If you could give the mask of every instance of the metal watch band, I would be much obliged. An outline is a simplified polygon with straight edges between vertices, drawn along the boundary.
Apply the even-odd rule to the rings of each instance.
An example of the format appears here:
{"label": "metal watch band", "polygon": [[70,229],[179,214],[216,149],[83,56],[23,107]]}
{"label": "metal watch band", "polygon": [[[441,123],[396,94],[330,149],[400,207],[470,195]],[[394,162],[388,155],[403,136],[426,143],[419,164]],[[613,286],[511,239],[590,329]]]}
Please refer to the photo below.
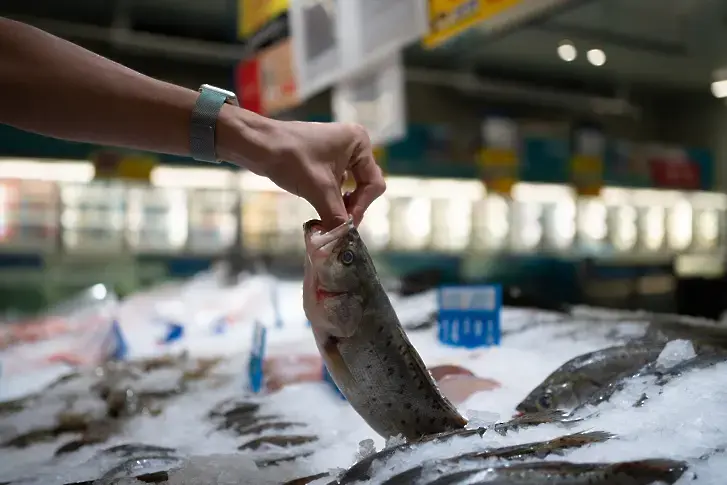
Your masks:
{"label": "metal watch band", "polygon": [[198,97],[191,116],[190,139],[190,153],[195,160],[213,163],[219,163],[216,156],[215,144],[216,124],[219,113],[222,107],[226,102],[227,98],[224,94],[213,90],[202,88]]}

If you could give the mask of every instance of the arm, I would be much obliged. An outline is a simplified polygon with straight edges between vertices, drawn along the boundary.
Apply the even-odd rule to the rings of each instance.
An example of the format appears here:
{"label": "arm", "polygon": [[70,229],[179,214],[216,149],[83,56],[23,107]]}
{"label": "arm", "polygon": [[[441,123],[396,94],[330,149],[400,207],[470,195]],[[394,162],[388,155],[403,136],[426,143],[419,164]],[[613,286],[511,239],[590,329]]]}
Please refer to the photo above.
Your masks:
{"label": "arm", "polygon": [[[63,139],[187,156],[190,152],[190,120],[198,92],[150,78],[33,27],[0,17],[0,122],[28,131]],[[276,121],[237,107],[225,104],[217,119],[215,144],[218,157],[268,177],[280,187],[307,200],[315,207],[327,227],[333,228],[346,221],[350,212],[359,223],[365,210],[385,189],[384,179],[373,158],[370,140],[362,127],[337,123],[305,123]],[[357,182],[357,188],[345,203],[339,190],[346,171],[350,171]]]}
{"label": "arm", "polygon": [[[189,156],[190,116],[198,96],[196,91],[157,80],[143,75],[74,44],[22,23],[0,18],[0,122],[28,131],[63,139]],[[221,146],[227,138],[235,138],[235,145],[247,141],[252,145],[241,149],[251,154],[262,150],[255,130],[265,130],[268,119],[226,104],[218,118],[217,134],[218,154],[225,158],[225,148]],[[240,164],[243,160],[229,160]]]}

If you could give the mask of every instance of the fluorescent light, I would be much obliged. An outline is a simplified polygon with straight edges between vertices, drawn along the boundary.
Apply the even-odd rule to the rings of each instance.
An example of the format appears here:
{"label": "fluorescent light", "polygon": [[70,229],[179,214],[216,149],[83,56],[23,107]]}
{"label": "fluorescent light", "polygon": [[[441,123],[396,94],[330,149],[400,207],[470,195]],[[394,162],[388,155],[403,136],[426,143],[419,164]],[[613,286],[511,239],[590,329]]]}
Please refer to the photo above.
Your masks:
{"label": "fluorescent light", "polygon": [[151,181],[154,186],[161,187],[194,188],[232,188],[235,175],[234,172],[225,169],[213,168],[197,168],[158,166],[152,170],[151,177]]}
{"label": "fluorescent light", "polygon": [[592,49],[587,52],[587,58],[589,62],[593,65],[597,67],[603,66],[606,62],[607,59],[604,51],[600,49]]}
{"label": "fluorescent light", "polygon": [[95,170],[92,163],[84,161],[46,160],[47,161],[24,159],[0,159],[0,178],[52,181],[59,182],[69,182],[86,183],[90,181],[94,178]]}
{"label": "fluorescent light", "polygon": [[565,62],[571,62],[575,60],[577,56],[577,51],[574,45],[569,41],[564,41],[560,43],[557,49],[558,56]]}

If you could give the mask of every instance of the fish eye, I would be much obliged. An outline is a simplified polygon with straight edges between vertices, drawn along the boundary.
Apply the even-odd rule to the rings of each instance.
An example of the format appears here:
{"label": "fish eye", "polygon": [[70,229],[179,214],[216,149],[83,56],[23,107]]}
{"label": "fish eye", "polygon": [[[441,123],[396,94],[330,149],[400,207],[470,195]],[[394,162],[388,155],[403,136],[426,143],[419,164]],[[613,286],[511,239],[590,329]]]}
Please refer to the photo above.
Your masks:
{"label": "fish eye", "polygon": [[350,265],[354,260],[354,255],[353,251],[347,249],[347,250],[343,251],[341,255],[341,262],[345,265]]}
{"label": "fish eye", "polygon": [[552,397],[550,393],[545,393],[539,398],[538,403],[542,409],[549,409],[552,405]]}

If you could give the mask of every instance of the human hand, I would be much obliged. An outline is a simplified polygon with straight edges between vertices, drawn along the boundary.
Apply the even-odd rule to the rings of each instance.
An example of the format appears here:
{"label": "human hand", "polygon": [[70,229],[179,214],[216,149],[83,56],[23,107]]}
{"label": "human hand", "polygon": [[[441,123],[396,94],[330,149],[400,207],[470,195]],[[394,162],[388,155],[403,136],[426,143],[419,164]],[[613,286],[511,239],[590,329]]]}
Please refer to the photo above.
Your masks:
{"label": "human hand", "polygon": [[[385,192],[385,183],[382,173],[373,156],[371,142],[364,128],[354,124],[281,121],[258,117],[254,120],[261,125],[253,129],[254,135],[242,135],[253,140],[255,150],[249,150],[245,161],[232,159],[254,172],[267,177],[282,189],[306,199],[317,211],[325,228],[332,229],[346,222],[350,213],[356,226],[360,223],[366,210],[374,200]],[[340,191],[348,172],[356,180],[356,188],[353,193],[343,196]]]}

